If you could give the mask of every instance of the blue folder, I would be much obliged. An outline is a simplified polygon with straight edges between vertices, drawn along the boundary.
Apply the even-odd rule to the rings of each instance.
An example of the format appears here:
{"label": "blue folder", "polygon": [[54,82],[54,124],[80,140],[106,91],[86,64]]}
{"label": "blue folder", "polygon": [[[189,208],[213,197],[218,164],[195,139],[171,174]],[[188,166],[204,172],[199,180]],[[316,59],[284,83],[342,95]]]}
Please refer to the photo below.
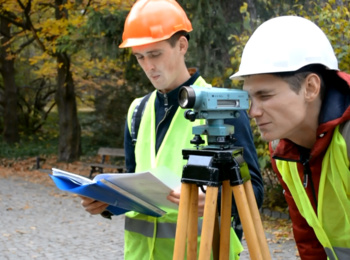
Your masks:
{"label": "blue folder", "polygon": [[57,169],[52,169],[53,172],[50,176],[57,187],[61,190],[84,196],[110,204],[106,209],[115,215],[119,215],[129,211],[134,211],[148,215],[158,217],[164,215],[166,212],[158,207],[147,202],[110,182],[106,179],[91,180],[85,177],[67,172]]}

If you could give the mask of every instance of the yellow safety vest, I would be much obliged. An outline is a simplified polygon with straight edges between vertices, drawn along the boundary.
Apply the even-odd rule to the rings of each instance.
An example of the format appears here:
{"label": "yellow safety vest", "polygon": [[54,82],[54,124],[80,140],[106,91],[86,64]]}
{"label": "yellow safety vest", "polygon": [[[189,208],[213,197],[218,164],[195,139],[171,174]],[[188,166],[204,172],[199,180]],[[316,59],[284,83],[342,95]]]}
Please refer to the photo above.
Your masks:
{"label": "yellow safety vest", "polygon": [[[155,130],[156,121],[154,109],[154,105],[156,94],[155,90],[150,97],[143,113],[141,122],[139,128],[137,141],[135,147],[136,172],[140,172],[161,166],[165,166],[181,178],[183,166],[187,163],[182,157],[182,149],[190,149],[194,146],[189,142],[193,137],[192,130],[192,126],[200,124],[202,120],[197,120],[194,123],[184,118],[184,111],[180,106],[174,116],[167,132],[156,155],[155,146],[156,135]],[[149,216],[135,212],[129,212],[126,214],[125,227],[125,243],[124,256],[126,260],[137,260],[142,259],[157,260],[172,259],[174,247],[176,226],[178,211],[173,209],[165,209],[168,213],[161,217],[155,217]],[[231,245],[230,259],[239,259],[239,253],[244,249],[232,228],[231,231]],[[141,100],[137,100],[129,107],[128,118],[129,129],[131,129],[131,117],[135,107]],[[205,87],[211,87],[211,85],[207,84],[202,77],[199,77],[193,85]],[[198,243],[200,243],[201,222],[200,218],[198,232]]]}
{"label": "yellow safety vest", "polygon": [[288,187],[301,215],[305,218],[309,225],[313,228],[318,239],[325,249],[328,259],[335,260],[346,260],[350,259],[350,178],[349,161],[346,143],[337,126],[335,130],[330,144],[323,159],[321,175],[319,186],[317,216],[314,210],[303,186],[297,168],[297,163],[284,161],[280,160],[276,160],[277,167],[284,181]]}

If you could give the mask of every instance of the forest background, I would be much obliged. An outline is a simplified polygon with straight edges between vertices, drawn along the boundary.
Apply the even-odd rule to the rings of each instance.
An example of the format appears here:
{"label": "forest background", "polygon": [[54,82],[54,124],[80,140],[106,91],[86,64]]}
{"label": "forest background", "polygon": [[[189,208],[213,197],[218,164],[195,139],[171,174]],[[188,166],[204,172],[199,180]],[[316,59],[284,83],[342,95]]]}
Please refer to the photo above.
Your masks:
{"label": "forest background", "polygon": [[[69,162],[81,160],[95,153],[100,146],[123,147],[124,124],[128,107],[133,99],[144,95],[154,89],[138,65],[129,49],[119,49],[125,19],[134,1],[125,0],[0,0],[0,133],[0,158],[15,158],[19,160],[31,156],[45,157],[55,155],[58,161]],[[322,28],[332,43],[339,62],[339,69],[350,73],[350,1],[299,0],[234,0],[178,0],[191,20],[194,30],[190,34],[190,47],[186,61],[189,67],[197,67],[204,78],[214,86],[229,88],[241,88],[241,82],[229,80],[229,76],[238,69],[241,54],[245,44],[254,30],[263,22],[273,17],[284,15],[299,15],[310,19]],[[267,190],[267,204],[278,205],[283,199],[281,189],[271,171],[267,143],[262,141],[253,120],[251,122],[257,151]]]}

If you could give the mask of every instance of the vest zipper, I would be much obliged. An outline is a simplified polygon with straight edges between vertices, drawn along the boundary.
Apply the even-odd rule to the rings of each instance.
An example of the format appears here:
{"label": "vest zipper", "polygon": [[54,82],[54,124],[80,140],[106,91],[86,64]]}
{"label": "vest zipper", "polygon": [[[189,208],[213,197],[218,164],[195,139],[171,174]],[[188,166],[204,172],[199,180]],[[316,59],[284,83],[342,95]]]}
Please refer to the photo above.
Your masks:
{"label": "vest zipper", "polygon": [[317,210],[317,201],[315,189],[312,177],[312,174],[309,163],[309,158],[303,158],[303,155],[301,155],[300,162],[301,162],[303,166],[304,178],[303,185],[306,190],[308,183],[309,179],[310,180],[311,188],[314,201]]}
{"label": "vest zipper", "polygon": [[309,155],[307,159],[302,153],[299,160],[295,160],[282,158],[277,156],[273,156],[273,159],[277,160],[281,160],[291,162],[298,162],[302,164],[303,166],[304,177],[303,184],[303,185],[306,190],[309,180],[310,180],[311,187],[313,196],[314,203],[315,203],[317,209],[317,201],[315,189],[314,184],[312,178],[312,174],[309,163]]}
{"label": "vest zipper", "polygon": [[167,111],[168,103],[168,99],[167,94],[162,95],[164,96],[164,99],[165,111]]}

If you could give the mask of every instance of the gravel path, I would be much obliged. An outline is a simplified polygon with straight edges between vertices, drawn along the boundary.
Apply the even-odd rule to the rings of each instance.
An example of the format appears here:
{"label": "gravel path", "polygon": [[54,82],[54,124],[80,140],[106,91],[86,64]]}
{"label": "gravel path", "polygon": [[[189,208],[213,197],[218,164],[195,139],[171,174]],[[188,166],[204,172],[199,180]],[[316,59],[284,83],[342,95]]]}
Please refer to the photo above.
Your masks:
{"label": "gravel path", "polygon": [[[55,187],[51,187],[26,181],[20,178],[0,178],[0,228],[1,232],[0,239],[0,259],[13,260],[23,259],[56,260],[72,259],[79,260],[101,259],[112,260],[123,260],[123,216],[117,216],[110,220],[97,216],[92,216],[85,212],[80,205],[80,199],[74,195],[62,192]],[[274,237],[273,231],[266,232],[272,257],[275,260],[290,260],[299,259],[296,254],[295,244],[293,240],[281,241]],[[249,259],[248,251],[244,250],[241,259]]]}

